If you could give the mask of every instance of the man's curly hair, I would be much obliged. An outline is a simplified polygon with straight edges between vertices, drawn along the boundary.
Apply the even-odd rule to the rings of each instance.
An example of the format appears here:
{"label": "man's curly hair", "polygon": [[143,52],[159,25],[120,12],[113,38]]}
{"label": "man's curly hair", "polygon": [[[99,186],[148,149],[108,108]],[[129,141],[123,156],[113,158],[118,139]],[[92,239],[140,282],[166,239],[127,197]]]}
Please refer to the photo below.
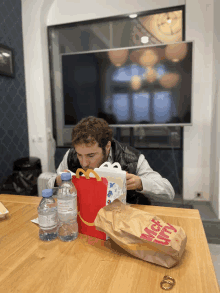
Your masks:
{"label": "man's curly hair", "polygon": [[75,145],[84,144],[92,145],[96,143],[97,142],[99,147],[101,147],[104,151],[108,141],[112,141],[112,130],[104,119],[93,117],[95,116],[90,116],[85,118],[84,118],[73,128],[72,133],[72,146],[74,147]]}

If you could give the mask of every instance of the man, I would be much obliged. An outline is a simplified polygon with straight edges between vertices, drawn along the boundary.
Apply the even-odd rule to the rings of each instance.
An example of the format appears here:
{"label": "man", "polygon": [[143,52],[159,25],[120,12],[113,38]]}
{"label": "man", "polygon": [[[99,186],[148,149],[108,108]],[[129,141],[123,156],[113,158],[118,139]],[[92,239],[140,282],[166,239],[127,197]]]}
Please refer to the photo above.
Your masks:
{"label": "man", "polygon": [[[103,163],[107,161],[111,163],[118,162],[123,170],[127,171],[126,177],[127,191],[127,203],[147,204],[151,204],[150,199],[156,200],[165,199],[173,200],[175,194],[172,186],[168,180],[164,178],[162,178],[160,174],[152,170],[144,156],[136,149],[119,142],[112,137],[112,130],[104,119],[102,119],[91,116],[81,120],[73,129],[72,134],[72,148],[68,150],[58,168],[57,173],[69,170],[75,173],[78,168],[83,168],[84,170],[98,168]],[[55,176],[48,181],[48,188],[61,185],[61,175]]]}

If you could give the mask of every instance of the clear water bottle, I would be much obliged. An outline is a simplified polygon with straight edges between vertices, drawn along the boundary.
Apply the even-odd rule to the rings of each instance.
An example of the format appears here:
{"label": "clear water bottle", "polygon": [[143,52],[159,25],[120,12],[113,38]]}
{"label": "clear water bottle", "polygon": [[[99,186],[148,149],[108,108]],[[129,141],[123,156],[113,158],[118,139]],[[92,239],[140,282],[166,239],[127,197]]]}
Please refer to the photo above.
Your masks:
{"label": "clear water bottle", "polygon": [[57,210],[57,206],[55,201],[52,196],[53,194],[53,190],[51,189],[44,189],[42,192],[42,197],[43,197],[38,207],[38,211],[39,231],[39,238],[44,241],[50,241],[57,238],[58,232],[57,234],[58,225]]}
{"label": "clear water bottle", "polygon": [[59,222],[58,233],[58,237],[63,241],[70,241],[75,240],[78,236],[77,210],[77,193],[76,189],[74,185],[71,181],[71,175],[68,171],[67,173],[62,173],[61,175],[62,183],[59,189],[58,194],[57,200],[58,216]]}

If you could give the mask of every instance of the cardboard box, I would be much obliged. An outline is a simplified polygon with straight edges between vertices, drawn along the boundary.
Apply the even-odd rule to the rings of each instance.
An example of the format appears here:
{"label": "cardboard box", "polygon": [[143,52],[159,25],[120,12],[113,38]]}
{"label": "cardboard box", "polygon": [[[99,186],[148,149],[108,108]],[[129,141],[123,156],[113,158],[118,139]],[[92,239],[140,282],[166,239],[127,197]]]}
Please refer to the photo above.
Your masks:
{"label": "cardboard box", "polygon": [[127,191],[126,184],[126,171],[122,171],[120,164],[116,162],[112,164],[109,162],[104,162],[99,168],[95,168],[94,171],[101,177],[105,177],[108,181],[107,200],[106,205],[107,205],[114,201],[115,199],[119,199],[122,203],[126,204]]}

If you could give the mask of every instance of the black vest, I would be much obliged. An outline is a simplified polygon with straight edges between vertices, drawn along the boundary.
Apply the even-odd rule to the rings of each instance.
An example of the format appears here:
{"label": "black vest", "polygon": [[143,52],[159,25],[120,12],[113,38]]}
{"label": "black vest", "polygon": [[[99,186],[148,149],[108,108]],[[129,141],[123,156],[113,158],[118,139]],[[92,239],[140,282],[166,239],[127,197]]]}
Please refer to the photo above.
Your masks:
{"label": "black vest", "polygon": [[[141,153],[137,150],[134,148],[118,142],[117,140],[113,139],[111,143],[112,151],[112,156],[113,162],[118,162],[121,166],[122,170],[127,171],[128,173],[135,174],[136,176],[137,165],[139,157]],[[127,201],[128,203],[145,204],[149,205],[150,203],[149,199],[148,199],[143,195],[133,190],[129,190],[128,192],[127,190]],[[68,169],[76,174],[76,170],[81,167],[74,148],[71,148],[67,158]]]}

